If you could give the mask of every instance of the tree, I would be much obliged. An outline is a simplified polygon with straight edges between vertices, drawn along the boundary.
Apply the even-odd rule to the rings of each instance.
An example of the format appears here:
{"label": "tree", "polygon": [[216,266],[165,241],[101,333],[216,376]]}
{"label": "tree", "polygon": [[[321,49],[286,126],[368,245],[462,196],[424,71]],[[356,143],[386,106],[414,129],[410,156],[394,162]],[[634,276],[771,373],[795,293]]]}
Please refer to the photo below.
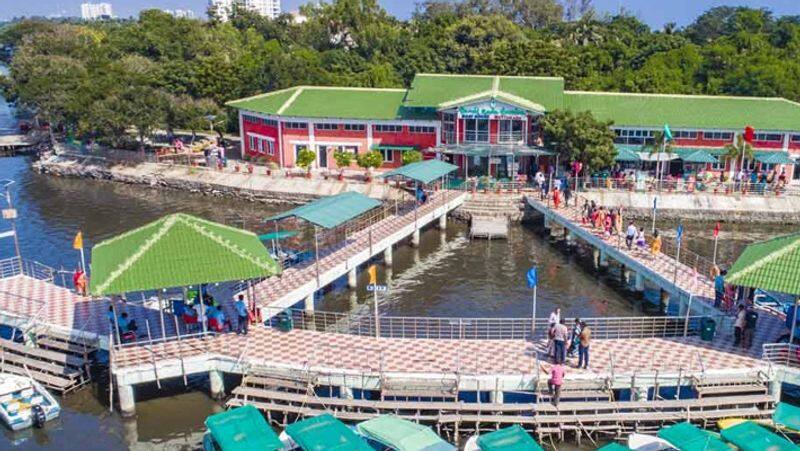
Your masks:
{"label": "tree", "polygon": [[614,144],[614,134],[610,127],[612,123],[598,120],[589,112],[575,112],[560,110],[556,110],[543,117],[541,122],[544,135],[545,146],[551,147],[560,154],[562,161],[581,161],[586,169],[586,173],[611,166],[614,162],[616,151]]}
{"label": "tree", "polygon": [[344,169],[350,166],[353,160],[354,156],[352,152],[345,150],[339,150],[334,152],[333,156],[337,166],[340,170],[340,177],[343,176]]}
{"label": "tree", "polygon": [[371,179],[370,173],[372,168],[378,168],[382,166],[383,162],[383,157],[380,151],[371,151],[359,154],[356,159],[358,166],[366,170],[367,180]]}
{"label": "tree", "polygon": [[[666,139],[664,131],[655,131],[652,142],[647,142],[642,146],[642,150],[648,152],[649,155],[657,154],[656,169],[657,179],[660,180],[664,171],[664,166],[662,168],[661,153],[671,153],[672,146],[672,142]],[[664,165],[666,166],[668,162],[664,160]]]}
{"label": "tree", "polygon": [[416,150],[409,150],[411,151],[406,151],[402,153],[402,164],[407,165],[416,162],[422,161],[422,153]]}
{"label": "tree", "polygon": [[754,156],[754,151],[752,145],[744,140],[743,135],[738,135],[735,143],[726,145],[725,149],[727,153],[726,158],[732,162],[732,167],[735,168],[738,162],[739,171],[743,169],[745,159],[752,160]]}
{"label": "tree", "polygon": [[308,175],[310,175],[311,169],[313,163],[316,159],[316,154],[312,151],[308,149],[303,149],[298,152],[297,158],[296,165],[301,168],[306,170]]}
{"label": "tree", "polygon": [[[169,134],[175,128],[182,128],[190,130],[192,135],[191,142],[195,140],[197,131],[209,128],[211,122],[216,122],[215,129],[220,130],[224,130],[225,113],[212,99],[194,99],[187,95],[176,96],[171,97],[166,112],[166,124]],[[215,117],[214,121],[209,121],[208,117]],[[223,120],[223,125],[218,122]]]}

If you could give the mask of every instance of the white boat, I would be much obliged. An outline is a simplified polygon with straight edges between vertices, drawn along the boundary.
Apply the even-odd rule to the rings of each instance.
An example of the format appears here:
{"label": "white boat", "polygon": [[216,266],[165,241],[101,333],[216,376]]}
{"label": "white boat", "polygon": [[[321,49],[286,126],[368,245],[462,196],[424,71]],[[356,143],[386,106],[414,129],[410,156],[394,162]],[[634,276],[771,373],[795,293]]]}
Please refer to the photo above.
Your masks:
{"label": "white boat", "polygon": [[15,431],[35,426],[40,427],[46,422],[58,417],[60,413],[60,406],[52,395],[39,383],[28,377],[5,373],[0,373],[0,419],[11,429]]}
{"label": "white boat", "polygon": [[675,450],[675,448],[667,441],[653,435],[640,434],[634,433],[629,436],[628,441],[628,446],[631,450],[638,451],[654,451]]}

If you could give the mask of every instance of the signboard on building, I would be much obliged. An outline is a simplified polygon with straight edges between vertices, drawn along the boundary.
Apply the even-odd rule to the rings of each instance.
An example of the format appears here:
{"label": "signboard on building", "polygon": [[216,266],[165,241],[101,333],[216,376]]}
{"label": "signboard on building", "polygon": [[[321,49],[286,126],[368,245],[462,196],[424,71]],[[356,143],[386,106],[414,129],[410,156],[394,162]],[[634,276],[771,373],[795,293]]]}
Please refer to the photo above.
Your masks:
{"label": "signboard on building", "polygon": [[501,103],[491,100],[492,101],[459,107],[459,115],[463,118],[496,119],[519,119],[527,115],[527,112],[523,109],[512,105]]}

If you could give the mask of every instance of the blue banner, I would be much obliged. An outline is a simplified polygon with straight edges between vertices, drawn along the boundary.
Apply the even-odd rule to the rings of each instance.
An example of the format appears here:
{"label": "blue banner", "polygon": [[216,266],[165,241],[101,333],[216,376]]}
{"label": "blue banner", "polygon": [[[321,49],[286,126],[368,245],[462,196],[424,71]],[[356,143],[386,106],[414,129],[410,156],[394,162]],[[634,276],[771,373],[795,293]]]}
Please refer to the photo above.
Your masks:
{"label": "blue banner", "polygon": [[653,202],[653,211],[655,212],[657,210],[657,206],[658,198],[656,197],[654,197]]}
{"label": "blue banner", "polygon": [[532,288],[536,287],[538,282],[537,273],[536,267],[533,267],[528,271],[526,275],[528,288]]}
{"label": "blue banner", "polygon": [[683,232],[684,230],[682,224],[681,224],[679,225],[678,225],[676,233],[676,239],[679,245],[681,243],[682,239]]}

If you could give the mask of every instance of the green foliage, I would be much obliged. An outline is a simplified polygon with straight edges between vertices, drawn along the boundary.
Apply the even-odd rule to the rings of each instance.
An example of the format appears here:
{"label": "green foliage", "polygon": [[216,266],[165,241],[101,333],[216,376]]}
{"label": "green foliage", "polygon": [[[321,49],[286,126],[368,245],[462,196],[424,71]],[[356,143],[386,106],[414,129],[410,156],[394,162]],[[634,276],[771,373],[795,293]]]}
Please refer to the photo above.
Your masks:
{"label": "green foliage", "polygon": [[738,135],[735,144],[726,144],[725,149],[727,153],[726,157],[735,163],[735,165],[741,167],[741,159],[747,159],[752,160],[754,156],[754,150],[750,143],[746,142],[742,135]]}
{"label": "green foliage", "polygon": [[610,127],[611,123],[599,121],[588,112],[581,112],[577,113],[566,111],[557,110],[544,117],[542,121],[542,127],[544,134],[545,145],[552,148],[560,154],[562,161],[581,161],[587,169],[587,173],[593,170],[611,166],[616,155],[616,150],[613,144],[614,134]]}
{"label": "green foliage", "polygon": [[367,170],[374,168],[378,168],[382,166],[383,162],[383,157],[380,151],[370,151],[364,153],[358,154],[356,158],[358,166]]}
{"label": "green foliage", "polygon": [[312,165],[316,158],[316,153],[308,149],[303,149],[299,151],[297,158],[296,165],[301,168],[310,171]]}
{"label": "green foliage", "polygon": [[423,156],[421,152],[416,150],[406,151],[402,152],[402,164],[405,165],[416,162],[422,161]]}
{"label": "green foliage", "polygon": [[338,168],[342,169],[349,167],[353,161],[354,155],[353,153],[348,151],[343,150],[339,150],[334,152],[333,157],[335,161]]}

